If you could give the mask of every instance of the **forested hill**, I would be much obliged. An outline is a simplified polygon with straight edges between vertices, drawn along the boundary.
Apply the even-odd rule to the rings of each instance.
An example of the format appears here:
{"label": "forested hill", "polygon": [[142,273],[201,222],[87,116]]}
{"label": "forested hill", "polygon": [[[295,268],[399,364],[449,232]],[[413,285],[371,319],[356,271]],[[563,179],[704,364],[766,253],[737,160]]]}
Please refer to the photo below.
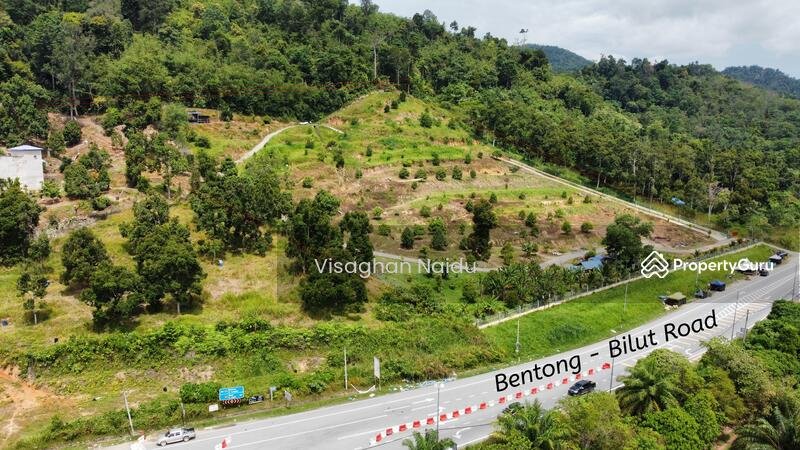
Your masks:
{"label": "forested hill", "polygon": [[452,22],[448,28],[430,10],[405,18],[383,13],[369,0],[353,5],[344,0],[122,0],[49,0],[45,1],[1,0],[6,5],[0,13],[0,145],[16,144],[28,139],[43,140],[61,131],[49,128],[46,111],[58,111],[70,115],[101,114],[105,129],[126,124],[125,134],[148,125],[159,126],[160,105],[170,103],[286,119],[310,120],[322,117],[371,89],[393,86],[451,109],[476,137],[580,172],[594,183],[656,202],[678,197],[687,203],[685,214],[710,212],[722,227],[741,227],[743,232],[762,235],[775,227],[791,227],[800,222],[800,128],[800,102],[744,85],[701,65],[680,66],[636,60],[629,64],[608,57],[583,69],[580,75],[556,74],[541,50],[515,47],[491,35],[477,37],[475,28]]}
{"label": "forested hill", "polygon": [[724,69],[722,73],[732,78],[794,97],[800,99],[800,80],[791,77],[776,69],[769,68],[765,68],[755,65],[743,66],[729,67]]}
{"label": "forested hill", "polygon": [[591,61],[569,50],[557,46],[533,44],[527,44],[527,47],[543,51],[547,58],[552,68],[556,72],[572,72],[577,71],[593,63]]}

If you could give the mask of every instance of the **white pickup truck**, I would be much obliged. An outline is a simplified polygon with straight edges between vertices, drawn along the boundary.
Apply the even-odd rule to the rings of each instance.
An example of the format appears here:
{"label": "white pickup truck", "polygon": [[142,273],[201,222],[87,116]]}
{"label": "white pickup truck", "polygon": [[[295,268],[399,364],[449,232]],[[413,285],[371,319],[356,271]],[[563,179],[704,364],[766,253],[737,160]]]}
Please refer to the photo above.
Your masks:
{"label": "white pickup truck", "polygon": [[196,434],[194,428],[178,428],[174,429],[170,429],[162,436],[157,440],[157,445],[162,446],[173,443],[182,442],[186,442],[196,437]]}

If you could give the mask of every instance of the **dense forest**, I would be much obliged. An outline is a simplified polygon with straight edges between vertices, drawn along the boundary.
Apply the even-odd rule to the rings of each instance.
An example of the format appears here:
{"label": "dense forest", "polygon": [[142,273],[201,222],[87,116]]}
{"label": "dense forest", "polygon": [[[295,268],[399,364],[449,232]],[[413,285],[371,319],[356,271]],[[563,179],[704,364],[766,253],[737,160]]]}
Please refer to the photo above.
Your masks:
{"label": "dense forest", "polygon": [[569,50],[556,46],[549,45],[527,44],[527,47],[540,50],[544,52],[554,72],[572,72],[577,71],[593,63],[591,61]]}
{"label": "dense forest", "polygon": [[737,227],[759,237],[772,227],[787,228],[800,222],[800,128],[800,102],[741,84],[701,64],[682,66],[636,59],[629,63],[609,57],[584,68],[577,76],[555,74],[542,50],[514,46],[489,34],[478,38],[475,28],[443,23],[429,10],[407,19],[378,12],[378,6],[367,0],[356,6],[342,0],[308,2],[289,0],[211,0],[199,2],[140,0],[83,0],[34,2],[26,0],[6,0],[0,15],[0,143],[10,145],[29,139],[45,140],[51,133],[44,113],[50,109],[71,115],[104,114],[104,127],[123,123],[141,129],[154,103],[177,102],[189,106],[300,120],[315,120],[376,86],[392,84],[417,96],[435,100],[459,113],[477,137],[539,160],[575,169],[600,188],[606,186],[643,201],[667,202],[676,197],[686,203],[686,214],[705,213],[723,227]]}
{"label": "dense forest", "polygon": [[800,80],[789,76],[779,70],[770,68],[765,68],[755,65],[743,66],[728,67],[721,72],[724,74],[738,80],[797,98],[800,98]]}

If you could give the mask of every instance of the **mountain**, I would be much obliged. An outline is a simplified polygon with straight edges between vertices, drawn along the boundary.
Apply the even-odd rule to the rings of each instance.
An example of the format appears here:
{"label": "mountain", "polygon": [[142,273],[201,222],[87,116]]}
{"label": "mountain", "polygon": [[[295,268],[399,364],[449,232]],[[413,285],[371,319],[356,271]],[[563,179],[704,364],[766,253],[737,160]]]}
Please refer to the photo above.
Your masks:
{"label": "mountain", "polygon": [[723,70],[722,73],[732,78],[797,98],[800,98],[800,80],[790,77],[777,69],[765,68],[755,65],[743,66],[729,67]]}
{"label": "mountain", "polygon": [[553,70],[557,72],[573,72],[591,64],[591,61],[575,53],[563,48],[557,46],[532,44],[525,45],[530,48],[542,50],[545,54]]}

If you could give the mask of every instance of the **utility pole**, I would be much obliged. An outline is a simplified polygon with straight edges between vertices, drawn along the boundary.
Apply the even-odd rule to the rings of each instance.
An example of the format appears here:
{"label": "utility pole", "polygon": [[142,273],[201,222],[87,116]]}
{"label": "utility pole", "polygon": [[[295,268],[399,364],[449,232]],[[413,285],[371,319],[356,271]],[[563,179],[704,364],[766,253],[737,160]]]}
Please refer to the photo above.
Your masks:
{"label": "utility pole", "polygon": [[348,382],[347,361],[347,357],[346,346],[344,349],[344,383],[345,391],[347,391],[348,387]]}
{"label": "utility pole", "polygon": [[515,351],[518,360],[519,362],[520,344],[520,317],[518,317],[517,324],[516,334]]}
{"label": "utility pole", "polygon": [[625,284],[625,291],[624,298],[623,313],[625,314],[627,306],[628,288],[630,282],[630,278]]}
{"label": "utility pole", "polygon": [[129,423],[130,428],[131,436],[134,436],[135,434],[134,428],[132,423],[132,419],[130,409],[127,397],[127,391],[123,391],[123,397]]}
{"label": "utility pole", "polygon": [[609,390],[612,390],[613,386],[614,374],[614,359],[612,356],[611,368],[610,379]]}
{"label": "utility pole", "polygon": [[741,293],[740,289],[738,292],[737,290],[737,297],[734,312],[733,321],[731,327],[732,327],[730,340],[732,341],[734,338],[735,329],[736,321],[736,317],[738,309],[739,298]]}
{"label": "utility pole", "polygon": [[749,309],[747,310],[746,311],[746,315],[744,329],[743,341],[746,343],[747,334],[748,330],[749,313]]}

